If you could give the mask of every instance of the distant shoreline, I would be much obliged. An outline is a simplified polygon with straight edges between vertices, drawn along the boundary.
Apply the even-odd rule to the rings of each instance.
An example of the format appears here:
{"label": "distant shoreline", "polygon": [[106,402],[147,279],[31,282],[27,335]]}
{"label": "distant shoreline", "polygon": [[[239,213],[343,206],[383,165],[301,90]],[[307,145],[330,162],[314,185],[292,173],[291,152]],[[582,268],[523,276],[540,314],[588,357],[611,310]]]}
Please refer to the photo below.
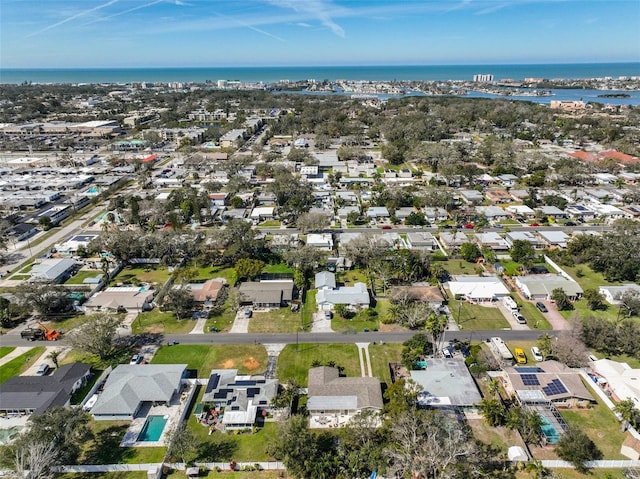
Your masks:
{"label": "distant shoreline", "polygon": [[285,80],[294,82],[312,79],[317,81],[342,79],[356,81],[471,81],[476,74],[490,74],[497,80],[506,79],[523,80],[527,78],[566,79],[583,79],[631,77],[640,77],[640,62],[624,63],[531,64],[486,65],[380,66],[278,67],[202,67],[148,68],[73,68],[61,69],[45,68],[23,69],[0,69],[0,84],[20,84],[25,82],[37,84],[122,83],[144,82],[159,83],[179,82],[188,83],[212,83],[223,80],[258,83],[273,83]]}

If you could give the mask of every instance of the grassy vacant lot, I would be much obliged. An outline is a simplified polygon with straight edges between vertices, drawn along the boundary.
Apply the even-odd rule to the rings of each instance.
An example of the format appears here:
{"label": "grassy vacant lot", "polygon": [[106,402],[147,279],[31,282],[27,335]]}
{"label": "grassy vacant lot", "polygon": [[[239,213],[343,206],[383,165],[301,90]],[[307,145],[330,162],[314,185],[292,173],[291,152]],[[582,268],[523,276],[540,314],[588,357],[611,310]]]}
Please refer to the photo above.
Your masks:
{"label": "grassy vacant lot", "polygon": [[130,283],[141,282],[154,283],[160,285],[165,283],[170,276],[167,266],[153,265],[142,265],[140,266],[128,266],[121,271],[112,281],[112,283]]}
{"label": "grassy vacant lot", "polygon": [[131,422],[126,421],[92,421],[91,426],[95,437],[85,443],[79,463],[82,464],[110,464],[125,463],[129,464],[140,463],[157,463],[162,461],[166,451],[166,447],[130,447],[124,448],[118,446]]}
{"label": "grassy vacant lot", "polygon": [[[589,409],[560,411],[563,417],[569,425],[575,425],[585,432],[604,454],[604,459],[626,459],[620,453],[621,446],[626,436],[620,430],[620,425],[614,415],[599,399],[597,405]],[[589,391],[591,386],[586,386]],[[597,395],[593,395],[597,400]]]}
{"label": "grassy vacant lot", "polygon": [[611,285],[618,285],[621,283],[611,283],[605,280],[602,274],[594,271],[586,264],[582,264],[570,267],[561,265],[562,268],[573,278],[578,282],[583,289],[595,288],[597,291],[600,286]]}
{"label": "grassy vacant lot", "polygon": [[463,300],[461,301],[449,300],[449,308],[454,318],[460,327],[465,330],[496,330],[511,327],[499,309],[491,306],[483,306],[469,303]]}
{"label": "grassy vacant lot", "polygon": [[603,310],[591,310],[588,308],[587,301],[582,299],[573,303],[574,310],[564,311],[560,311],[561,315],[566,318],[576,315],[581,318],[588,316],[592,316],[606,319],[614,322],[618,316],[618,308],[605,302],[607,308]]}
{"label": "grassy vacant lot", "polygon": [[0,358],[1,358],[7,355],[13,351],[14,349],[15,351],[15,347],[0,347]]}
{"label": "grassy vacant lot", "polygon": [[21,374],[34,364],[45,351],[45,347],[36,347],[17,357],[0,367],[0,384],[4,383],[5,381],[14,376]]}
{"label": "grassy vacant lot", "polygon": [[205,387],[200,387],[196,399],[192,404],[188,415],[187,426],[194,434],[199,442],[203,444],[200,448],[198,461],[219,462],[233,460],[241,462],[274,460],[266,453],[267,445],[275,435],[277,426],[275,423],[265,423],[264,427],[251,434],[247,433],[238,434],[215,432],[211,435],[208,434],[208,427],[201,425],[192,413],[194,408],[201,401]]}
{"label": "grassy vacant lot", "polygon": [[75,275],[68,279],[65,283],[66,284],[82,285],[84,280],[88,278],[93,278],[104,273],[98,270],[79,270]]}
{"label": "grassy vacant lot", "polygon": [[383,344],[369,344],[369,353],[371,361],[372,371],[373,376],[378,378],[381,382],[385,382],[387,385],[391,385],[391,380],[389,368],[389,362],[401,362],[401,354],[403,346],[399,343]]}
{"label": "grassy vacant lot", "polygon": [[371,317],[367,315],[366,311],[361,311],[353,319],[345,319],[334,313],[331,324],[334,331],[341,332],[362,332],[366,327],[370,332],[379,327],[379,323],[378,316],[373,316]]}
{"label": "grassy vacant lot", "polygon": [[279,356],[277,370],[277,376],[282,383],[288,378],[295,378],[300,385],[307,386],[308,372],[314,360],[317,360],[326,365],[330,361],[334,361],[336,366],[344,367],[344,374],[347,376],[360,376],[361,372],[357,347],[353,344],[290,344],[285,347]]}
{"label": "grassy vacant lot", "polygon": [[302,316],[300,312],[292,312],[288,306],[280,309],[261,312],[254,312],[252,317],[249,321],[249,333],[291,333],[300,330],[302,323]]}
{"label": "grassy vacant lot", "polygon": [[196,370],[199,378],[208,377],[212,369],[226,369],[237,368],[240,374],[256,374],[264,372],[267,360],[267,353],[262,345],[230,345],[218,346],[196,345],[175,345],[173,346],[162,346],[152,360],[152,364],[187,364],[188,369]]}
{"label": "grassy vacant lot", "polygon": [[181,334],[185,334],[191,331],[195,325],[196,321],[189,319],[178,320],[172,312],[161,312],[155,309],[152,311],[140,313],[131,326],[133,334],[140,334],[145,332],[150,333]]}
{"label": "grassy vacant lot", "polygon": [[218,278],[222,278],[226,279],[229,285],[232,286],[236,283],[236,274],[235,269],[231,267],[212,266],[207,266],[205,267],[200,267],[195,269],[197,276],[193,279],[197,281]]}

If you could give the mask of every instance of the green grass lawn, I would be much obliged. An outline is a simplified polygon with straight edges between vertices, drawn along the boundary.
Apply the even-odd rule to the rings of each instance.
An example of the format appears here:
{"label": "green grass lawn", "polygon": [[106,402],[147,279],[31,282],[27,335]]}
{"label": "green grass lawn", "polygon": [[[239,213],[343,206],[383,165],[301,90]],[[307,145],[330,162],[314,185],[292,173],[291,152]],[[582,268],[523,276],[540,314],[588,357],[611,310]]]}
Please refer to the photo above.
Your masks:
{"label": "green grass lawn", "polygon": [[140,266],[128,266],[121,271],[111,282],[112,284],[121,283],[127,284],[130,283],[153,283],[159,285],[164,284],[169,279],[170,275],[167,266],[153,265],[142,265]]}
{"label": "green grass lawn", "polygon": [[132,330],[133,334],[140,334],[145,332],[149,333],[166,334],[185,334],[190,332],[196,324],[196,320],[188,319],[178,320],[172,312],[161,312],[155,309],[151,311],[140,313],[132,324]]}
{"label": "green grass lawn", "polygon": [[141,463],[155,463],[162,462],[166,451],[166,447],[118,447],[125,434],[130,424],[130,421],[92,421],[91,426],[94,433],[94,439],[87,441],[84,445],[79,464],[111,464],[124,463],[128,464]]}
{"label": "green grass lawn", "polygon": [[499,309],[495,307],[483,306],[469,303],[463,300],[461,301],[449,300],[449,308],[454,318],[460,327],[465,330],[494,330],[506,328],[510,328],[509,324]]}
{"label": "green grass lawn", "polygon": [[36,347],[13,359],[0,367],[0,385],[10,378],[17,375],[21,374],[38,361],[42,354],[45,352],[46,348],[41,346],[42,347]]}
{"label": "green grass lawn", "polygon": [[68,279],[65,283],[66,284],[82,285],[84,280],[88,278],[93,278],[104,273],[98,270],[79,270],[75,275]]}
{"label": "green grass lawn", "polygon": [[552,328],[551,324],[547,320],[540,311],[536,308],[535,304],[529,302],[523,301],[519,298],[516,298],[516,301],[520,308],[520,311],[527,321],[529,328],[534,329],[547,330],[551,330]]}
{"label": "green grass lawn", "polygon": [[501,261],[501,262],[505,269],[505,274],[509,276],[514,276],[521,275],[522,273],[522,264],[516,262],[511,260],[508,261],[504,260],[506,261]]}
{"label": "green grass lawn", "polygon": [[[620,453],[621,446],[626,436],[620,430],[620,424],[614,415],[599,399],[595,393],[593,393],[594,398],[598,401],[597,405],[589,409],[573,410],[560,410],[561,414],[568,424],[577,426],[585,433],[586,433],[604,454],[604,459],[626,459]],[[589,391],[591,386],[586,386]]]}
{"label": "green grass lawn", "polygon": [[267,354],[265,348],[260,345],[229,345],[219,346],[197,345],[176,345],[172,346],[162,346],[152,360],[152,364],[181,364],[186,363],[188,369],[196,370],[199,378],[209,377],[211,369],[226,369],[237,368],[240,374],[258,374],[264,372],[267,361]]}
{"label": "green grass lawn", "polygon": [[[602,274],[594,271],[586,264],[580,264],[572,267],[560,265],[570,276],[578,282],[583,289],[593,288],[598,290],[600,286],[611,285],[618,285],[621,283],[611,283],[605,280]],[[577,273],[581,271],[581,276]]]}
{"label": "green grass lawn", "polygon": [[300,311],[293,313],[289,307],[278,308],[280,309],[263,312],[254,312],[252,317],[249,321],[249,333],[291,333],[301,329],[302,323],[302,316]]}
{"label": "green grass lawn", "polygon": [[353,286],[356,282],[360,282],[368,284],[368,280],[366,275],[364,271],[356,269],[342,272],[336,274],[336,281],[337,285],[342,286]]}
{"label": "green grass lawn", "polygon": [[[290,478],[285,471],[242,471],[236,472],[224,471],[224,473],[217,473],[214,471],[206,471],[200,473],[199,477],[207,477],[216,478],[223,477],[226,479],[283,479]],[[173,471],[164,477],[171,479],[188,479],[184,471]],[[128,478],[121,478],[124,479],[130,479]]]}
{"label": "green grass lawn", "polygon": [[605,302],[607,308],[603,310],[590,310],[586,300],[582,299],[573,303],[574,310],[564,311],[560,311],[560,313],[563,317],[567,318],[577,314],[579,318],[584,318],[586,316],[592,316],[609,320],[610,321],[615,321],[618,317],[618,308]]}
{"label": "green grass lawn", "polygon": [[236,273],[235,268],[231,267],[213,266],[207,266],[203,267],[194,268],[198,275],[193,279],[197,281],[206,280],[216,278],[224,278],[230,286],[234,286],[236,281]]}
{"label": "green grass lawn", "polygon": [[21,281],[25,281],[31,278],[31,275],[29,274],[14,274],[9,278],[10,280]]}
{"label": "green grass lawn", "polygon": [[7,355],[16,349],[14,348],[16,347],[0,347],[0,358],[1,358]]}
{"label": "green grass lawn", "polygon": [[301,309],[302,321],[302,328],[307,331],[310,330],[313,319],[313,314],[317,309],[316,298],[317,294],[317,290],[313,289],[306,292],[305,300],[303,304]]}
{"label": "green grass lawn", "polygon": [[365,329],[372,331],[375,329],[379,328],[379,316],[368,316],[366,310],[358,312],[354,318],[350,319],[345,319],[334,313],[331,321],[332,329],[337,332],[361,332]]}
{"label": "green grass lawn", "polygon": [[460,259],[454,259],[441,262],[442,265],[446,271],[453,275],[460,274],[475,274],[475,270],[477,266],[475,263],[470,263]]}
{"label": "green grass lawn", "polygon": [[210,462],[220,462],[232,460],[240,462],[248,462],[273,460],[266,452],[267,446],[276,434],[277,424],[273,423],[265,423],[264,427],[260,428],[254,433],[244,433],[240,434],[215,432],[209,436],[207,426],[200,424],[193,412],[196,405],[201,402],[205,388],[200,386],[197,395],[190,408],[187,418],[187,426],[196,436],[197,442],[202,443],[198,456],[197,461]]}
{"label": "green grass lawn", "polygon": [[334,361],[336,365],[344,367],[344,374],[347,376],[361,376],[361,371],[358,353],[355,344],[290,344],[285,347],[279,356],[277,370],[277,376],[282,383],[288,378],[295,378],[301,385],[306,386],[307,382],[308,371],[311,367],[313,361],[317,360],[324,364],[330,361]]}
{"label": "green grass lawn", "polygon": [[391,385],[391,379],[389,367],[389,362],[401,362],[401,354],[403,347],[401,343],[394,343],[381,345],[378,343],[369,345],[369,353],[371,361],[372,371],[373,376],[378,378],[381,382],[385,382],[387,385]]}
{"label": "green grass lawn", "polygon": [[102,472],[98,475],[95,473],[74,473],[56,474],[56,479],[94,479],[98,477],[101,479],[147,479],[147,471],[120,471],[118,472]]}
{"label": "green grass lawn", "polygon": [[259,224],[258,227],[270,227],[270,228],[274,227],[278,227],[281,225],[280,221],[276,220],[268,220]]}
{"label": "green grass lawn", "polygon": [[285,263],[279,263],[277,264],[268,264],[263,267],[262,271],[263,273],[280,274],[293,274],[294,270]]}

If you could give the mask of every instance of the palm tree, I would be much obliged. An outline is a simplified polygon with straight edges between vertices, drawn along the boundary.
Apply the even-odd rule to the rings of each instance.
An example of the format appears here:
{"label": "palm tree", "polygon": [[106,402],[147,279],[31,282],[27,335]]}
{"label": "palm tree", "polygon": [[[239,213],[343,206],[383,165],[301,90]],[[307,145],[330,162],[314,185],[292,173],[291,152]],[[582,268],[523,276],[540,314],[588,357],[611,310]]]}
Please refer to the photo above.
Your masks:
{"label": "palm tree", "polygon": [[59,366],[59,359],[61,355],[62,351],[57,349],[53,349],[48,353],[47,358],[51,360],[56,368],[60,367]]}

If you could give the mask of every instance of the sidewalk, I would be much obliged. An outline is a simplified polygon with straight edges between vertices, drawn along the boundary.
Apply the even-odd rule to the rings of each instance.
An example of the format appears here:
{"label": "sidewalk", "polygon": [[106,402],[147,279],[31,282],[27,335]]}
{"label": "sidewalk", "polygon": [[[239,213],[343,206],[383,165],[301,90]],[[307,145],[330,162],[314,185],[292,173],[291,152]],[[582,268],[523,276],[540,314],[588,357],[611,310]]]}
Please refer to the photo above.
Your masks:
{"label": "sidewalk", "polygon": [[8,354],[0,359],[0,366],[2,366],[7,363],[30,350],[34,348],[32,347],[28,347],[24,346],[26,347],[17,347],[12,351]]}

